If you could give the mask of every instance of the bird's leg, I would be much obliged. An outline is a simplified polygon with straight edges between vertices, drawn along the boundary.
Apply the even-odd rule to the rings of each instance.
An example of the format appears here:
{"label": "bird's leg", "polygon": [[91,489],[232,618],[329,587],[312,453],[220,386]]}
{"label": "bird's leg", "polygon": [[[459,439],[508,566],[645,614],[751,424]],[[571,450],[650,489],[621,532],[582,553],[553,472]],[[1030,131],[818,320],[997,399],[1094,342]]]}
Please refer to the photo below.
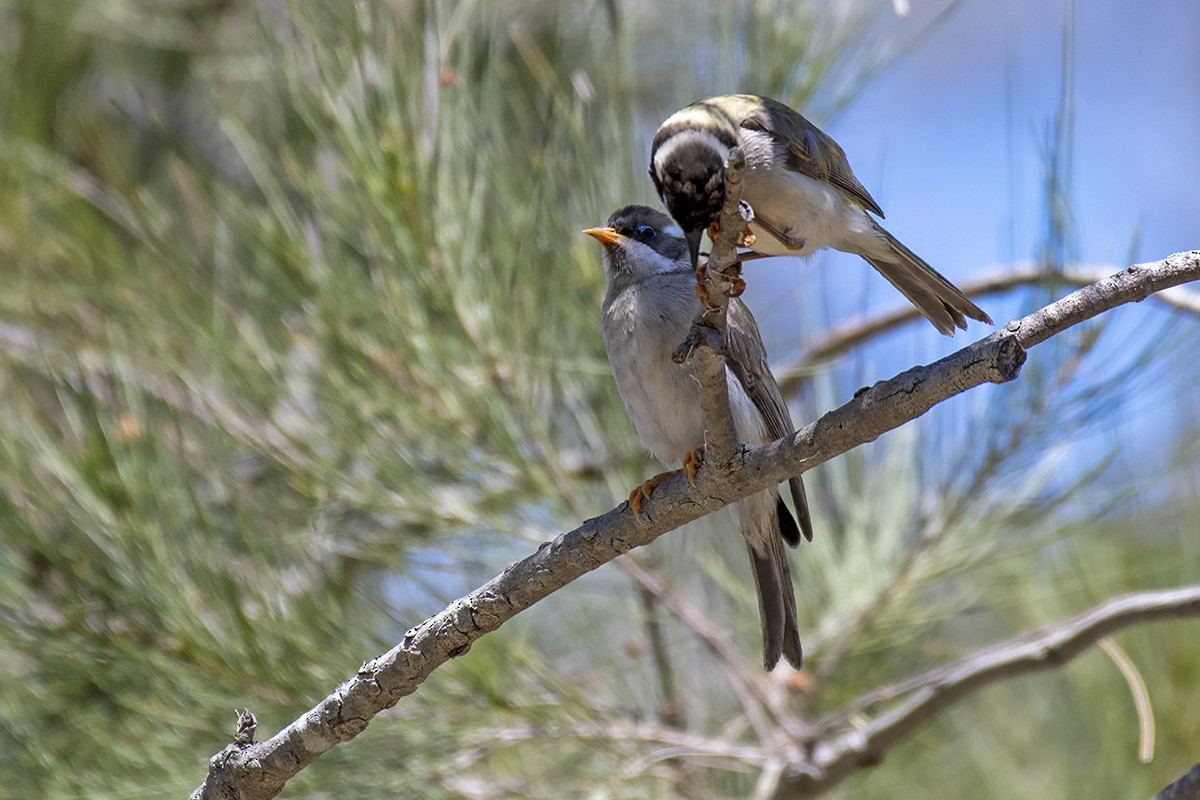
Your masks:
{"label": "bird's leg", "polygon": [[[756,242],[756,237],[751,231],[747,224],[744,226],[742,232],[736,245],[739,247],[753,247]],[[718,219],[714,219],[707,230],[710,240],[715,241],[719,234],[720,228]]]}
{"label": "bird's leg", "polygon": [[640,521],[640,510],[644,502],[648,500],[653,490],[666,481],[680,474],[683,470],[679,469],[660,473],[653,476],[634,488],[628,496],[628,501],[634,515],[635,521]]}
{"label": "bird's leg", "polygon": [[699,467],[703,462],[703,456],[706,446],[704,443],[686,453],[683,458],[683,464],[682,471],[687,474],[689,485],[694,488],[696,486],[695,477]]}
{"label": "bird's leg", "polygon": [[[705,285],[707,266],[700,266],[695,271],[696,284],[694,290],[700,300],[705,311],[714,311],[718,308],[712,304]],[[740,297],[746,289],[746,282],[741,277],[729,277],[730,285],[728,292],[729,297]]]}
{"label": "bird's leg", "polygon": [[696,268],[694,272],[696,283],[694,289],[695,293],[699,299],[705,311],[712,311],[717,308],[711,302],[705,284],[707,268],[704,264]]}
{"label": "bird's leg", "polygon": [[788,250],[800,250],[804,248],[806,241],[804,237],[797,236],[791,233],[785,233],[769,223],[760,217],[756,217],[754,221],[757,225],[784,245]]}
{"label": "bird's leg", "polygon": [[683,458],[683,468],[664,472],[653,476],[634,488],[628,497],[628,501],[636,520],[640,519],[640,510],[643,504],[657,487],[668,480],[681,474],[686,474],[690,486],[695,487],[695,475],[703,460],[704,445],[702,444],[685,454]]}
{"label": "bird's leg", "polygon": [[[713,311],[717,308],[711,303],[707,290],[704,285],[707,270],[707,266],[700,266],[695,271],[696,284],[694,290],[706,311]],[[741,277],[732,277],[730,281],[729,297],[740,297],[746,289],[746,282]]]}
{"label": "bird's leg", "polygon": [[742,199],[739,203],[739,212],[747,227],[743,238],[748,234],[753,243],[754,235],[749,233],[748,225],[752,222],[758,225],[764,230],[783,244],[789,250],[801,250],[805,245],[805,239],[790,233],[786,233],[758,216],[754,210],[746,201]]}

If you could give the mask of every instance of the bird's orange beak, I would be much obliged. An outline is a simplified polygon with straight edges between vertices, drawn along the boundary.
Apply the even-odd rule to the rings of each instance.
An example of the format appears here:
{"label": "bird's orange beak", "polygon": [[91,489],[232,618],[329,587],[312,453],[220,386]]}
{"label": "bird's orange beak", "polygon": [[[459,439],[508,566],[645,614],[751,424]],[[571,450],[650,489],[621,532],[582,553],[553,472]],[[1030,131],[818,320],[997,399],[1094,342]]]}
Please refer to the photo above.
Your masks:
{"label": "bird's orange beak", "polygon": [[582,230],[583,233],[592,237],[603,244],[616,245],[622,244],[626,237],[619,233],[613,227],[605,227],[603,228],[593,228]]}

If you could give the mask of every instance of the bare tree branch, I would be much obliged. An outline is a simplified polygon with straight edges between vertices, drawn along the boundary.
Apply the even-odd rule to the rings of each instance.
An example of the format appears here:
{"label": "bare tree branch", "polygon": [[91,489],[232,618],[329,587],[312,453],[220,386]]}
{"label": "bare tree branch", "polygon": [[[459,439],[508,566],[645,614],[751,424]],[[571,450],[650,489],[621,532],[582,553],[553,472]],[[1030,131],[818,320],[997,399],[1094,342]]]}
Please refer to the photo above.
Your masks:
{"label": "bare tree branch", "polygon": [[725,196],[719,222],[721,232],[715,241],[703,274],[702,286],[705,296],[700,311],[688,335],[674,354],[675,362],[694,361],[705,425],[706,458],[719,465],[726,465],[732,461],[739,445],[730,407],[724,351],[728,303],[741,271],[736,248],[744,223],[739,212],[744,157],[740,147],[735,147],[730,151],[725,168]]}
{"label": "bare tree branch", "polygon": [[743,447],[730,465],[700,470],[695,488],[680,476],[661,485],[642,508],[642,520],[636,523],[624,504],[543,545],[534,554],[507,567],[500,575],[407,632],[400,645],[361,666],[357,673],[316,706],[270,739],[256,744],[232,744],[212,759],[208,776],[191,797],[249,800],[274,797],[290,778],[330,748],[361,733],[376,714],[413,692],[440,664],[467,651],[472,643],[552,592],[632,548],[648,544],[662,534],[842,454],[924,414],[937,403],[985,382],[1003,382],[1017,378],[1028,348],[1084,320],[1122,303],[1138,301],[1159,290],[1200,278],[1200,251],[1192,251],[1126,270],[1080,290],[931,365],[918,367],[875,385],[797,433],[760,448]]}
{"label": "bare tree branch", "polygon": [[[1172,590],[1130,594],[1107,601],[1083,613],[979,650],[964,658],[864,696],[815,726],[807,748],[813,755],[808,762],[786,764],[776,798],[811,798],[828,790],[843,777],[879,762],[885,753],[872,747],[879,732],[902,740],[923,723],[967,695],[990,684],[1039,671],[1057,669],[1113,633],[1136,624],[1200,615],[1200,585]],[[578,725],[565,730],[521,727],[477,734],[472,741],[525,739],[597,738],[615,741],[638,740],[664,748],[650,758],[682,758],[727,759],[761,771],[782,754],[791,755],[798,751],[767,742],[757,746],[739,745],[661,726],[619,723],[603,726]],[[1200,800],[1200,764],[1189,773],[1150,800]],[[909,700],[870,723],[849,731],[853,720],[862,716],[870,707],[910,694]],[[831,763],[830,755],[842,760]]]}

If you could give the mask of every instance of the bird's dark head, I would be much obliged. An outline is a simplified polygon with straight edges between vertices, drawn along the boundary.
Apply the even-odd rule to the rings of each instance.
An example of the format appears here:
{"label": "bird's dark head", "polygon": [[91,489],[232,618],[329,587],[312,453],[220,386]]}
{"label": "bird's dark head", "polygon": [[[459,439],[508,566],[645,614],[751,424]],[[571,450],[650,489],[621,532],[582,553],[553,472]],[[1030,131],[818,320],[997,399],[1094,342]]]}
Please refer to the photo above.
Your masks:
{"label": "bird's dark head", "polygon": [[588,229],[583,232],[603,244],[603,260],[609,281],[641,280],[656,274],[687,270],[687,246],[683,233],[675,222],[660,211],[642,205],[629,205],[617,210],[608,219],[606,227]]}
{"label": "bird's dark head", "polygon": [[725,156],[713,147],[706,137],[686,137],[676,139],[675,146],[661,152],[666,154],[652,162],[651,174],[659,194],[671,215],[685,231],[704,230],[719,214],[724,200],[725,182]]}
{"label": "bird's dark head", "polygon": [[738,144],[736,125],[723,112],[704,103],[698,103],[675,113],[660,126],[654,138],[649,172],[660,197],[686,234],[695,264],[701,234],[719,215],[724,200],[725,184],[725,164],[730,150]]}

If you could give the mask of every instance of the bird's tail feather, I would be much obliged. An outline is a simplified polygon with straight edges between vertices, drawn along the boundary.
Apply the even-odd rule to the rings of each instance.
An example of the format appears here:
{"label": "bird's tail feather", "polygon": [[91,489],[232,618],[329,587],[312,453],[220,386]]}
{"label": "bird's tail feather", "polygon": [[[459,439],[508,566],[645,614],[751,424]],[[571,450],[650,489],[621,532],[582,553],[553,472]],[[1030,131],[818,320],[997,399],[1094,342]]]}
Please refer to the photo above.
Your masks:
{"label": "bird's tail feather", "polygon": [[790,514],[785,517],[781,514],[780,519],[785,542],[792,547],[798,546],[800,533],[808,542],[813,540],[813,531],[812,518],[802,480],[799,476],[788,479],[789,487],[796,511],[796,517],[795,521],[799,526],[799,531],[795,531],[795,525],[789,530],[788,523],[791,518]]}
{"label": "bird's tail feather", "polygon": [[748,541],[747,545],[757,591],[762,633],[764,668],[771,671],[783,656],[794,668],[799,669],[802,663],[802,649],[798,628],[795,595],[780,528],[785,515],[794,529],[795,523],[780,497],[775,507],[773,527],[777,534],[766,537],[764,552],[761,556]]}
{"label": "bird's tail feather", "polygon": [[992,320],[956,286],[880,226],[876,225],[876,230],[885,246],[872,252],[862,252],[863,257],[894,286],[943,334],[952,335],[956,328],[967,329],[966,317],[992,325]]}

